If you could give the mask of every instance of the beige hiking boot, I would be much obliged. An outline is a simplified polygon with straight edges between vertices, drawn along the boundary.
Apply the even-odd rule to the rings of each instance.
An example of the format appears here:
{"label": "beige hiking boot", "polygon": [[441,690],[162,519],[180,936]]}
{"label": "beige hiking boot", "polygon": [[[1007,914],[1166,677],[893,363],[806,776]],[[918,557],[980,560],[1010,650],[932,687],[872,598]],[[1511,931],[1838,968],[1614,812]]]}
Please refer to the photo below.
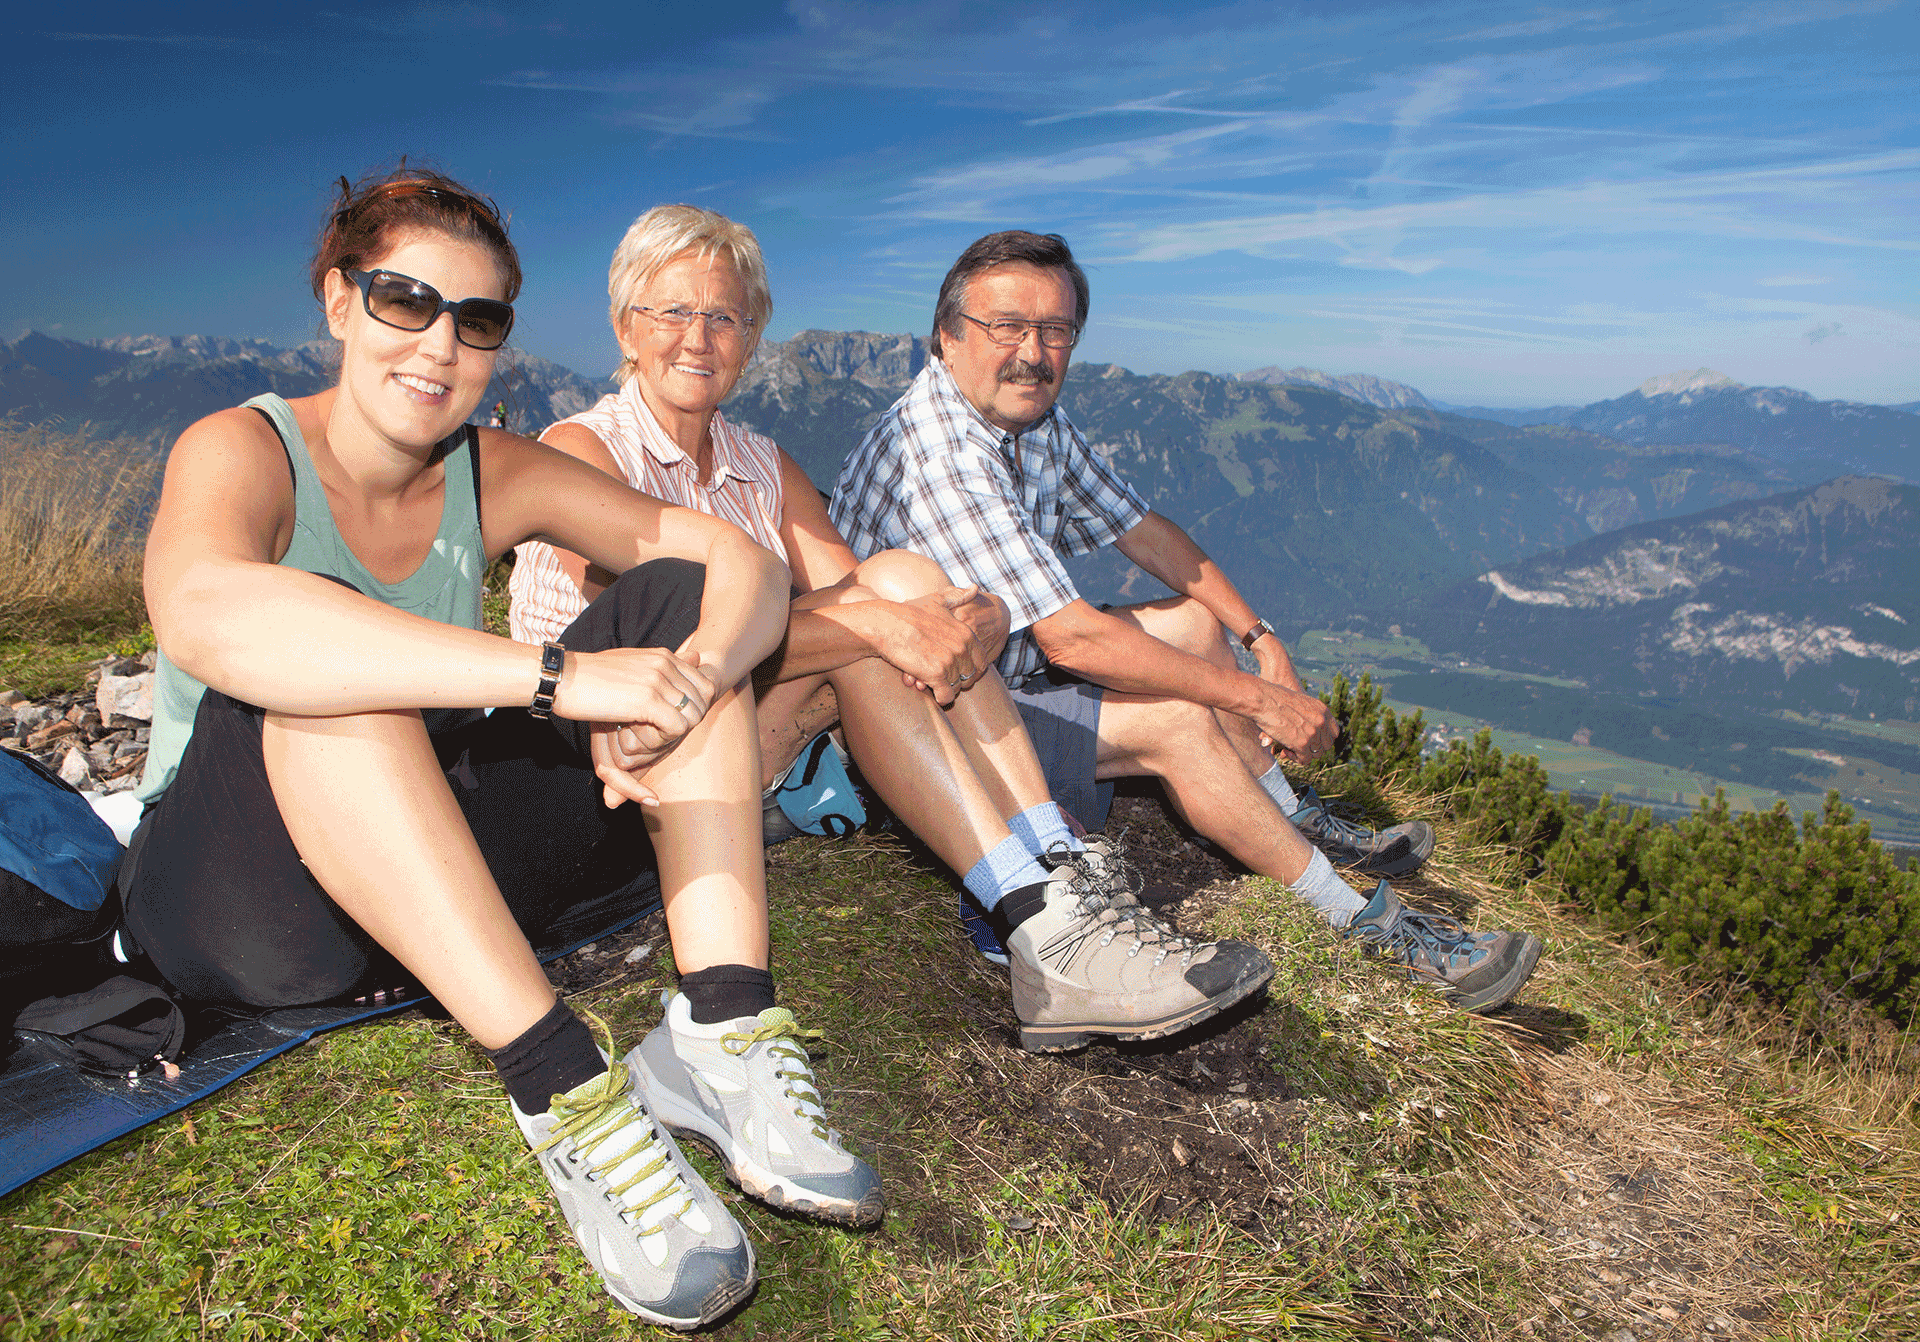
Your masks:
{"label": "beige hiking boot", "polygon": [[1012,989],[1022,1048],[1040,1053],[1084,1047],[1096,1033],[1124,1040],[1147,1040],[1173,1034],[1211,1016],[1261,989],[1273,977],[1273,965],[1258,948],[1234,941],[1195,942],[1122,893],[1111,893],[1081,870],[1063,867],[1046,886],[1043,908],[1015,928],[1007,944],[1011,957]]}

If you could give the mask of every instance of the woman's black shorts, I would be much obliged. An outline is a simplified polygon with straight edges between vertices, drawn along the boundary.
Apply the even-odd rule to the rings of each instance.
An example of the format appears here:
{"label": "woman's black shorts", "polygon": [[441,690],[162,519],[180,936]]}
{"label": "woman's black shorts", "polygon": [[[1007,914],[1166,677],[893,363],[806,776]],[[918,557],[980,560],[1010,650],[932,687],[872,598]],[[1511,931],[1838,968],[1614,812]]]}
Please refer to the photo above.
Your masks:
{"label": "woman's black shorts", "polygon": [[[267,779],[261,746],[262,710],[209,689],[175,780],[144,817],[120,870],[128,930],[174,987],[189,999],[266,1008],[320,1003],[410,983],[408,974],[330,899],[311,876],[289,837]],[[607,809],[588,754],[589,725],[556,718],[539,721],[522,709],[502,709],[433,735],[437,757],[489,867],[520,927],[538,944],[558,945],[592,936],[644,910],[658,898],[652,851],[639,805]],[[684,560],[657,560],[629,571],[592,603],[558,640],[571,651],[680,646],[698,624],[705,567]]]}

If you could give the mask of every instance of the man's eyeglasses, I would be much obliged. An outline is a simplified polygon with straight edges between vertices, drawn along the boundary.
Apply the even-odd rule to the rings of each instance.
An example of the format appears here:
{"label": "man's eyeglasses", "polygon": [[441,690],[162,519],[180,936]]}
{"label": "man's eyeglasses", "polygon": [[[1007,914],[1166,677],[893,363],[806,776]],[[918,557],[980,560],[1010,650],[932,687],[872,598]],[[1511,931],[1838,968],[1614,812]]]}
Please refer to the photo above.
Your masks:
{"label": "man's eyeglasses", "polygon": [[753,318],[726,311],[701,311],[677,305],[658,308],[641,305],[631,305],[631,310],[648,315],[656,325],[664,329],[676,331],[688,329],[696,319],[704,319],[710,336],[723,340],[739,337],[755,325]]}
{"label": "man's eyeglasses", "polygon": [[1010,319],[998,319],[988,322],[961,312],[962,317],[982,328],[991,342],[1003,346],[1016,346],[1022,343],[1029,329],[1038,330],[1041,345],[1055,349],[1069,349],[1075,346],[1080,333],[1078,327],[1067,323]]}
{"label": "man's eyeglasses", "polygon": [[511,331],[515,314],[510,303],[480,297],[448,302],[429,284],[395,272],[382,270],[366,271],[342,268],[342,273],[361,290],[365,312],[379,322],[398,329],[417,332],[429,329],[445,311],[454,313],[454,332],[459,343],[478,350],[489,351],[502,347]]}

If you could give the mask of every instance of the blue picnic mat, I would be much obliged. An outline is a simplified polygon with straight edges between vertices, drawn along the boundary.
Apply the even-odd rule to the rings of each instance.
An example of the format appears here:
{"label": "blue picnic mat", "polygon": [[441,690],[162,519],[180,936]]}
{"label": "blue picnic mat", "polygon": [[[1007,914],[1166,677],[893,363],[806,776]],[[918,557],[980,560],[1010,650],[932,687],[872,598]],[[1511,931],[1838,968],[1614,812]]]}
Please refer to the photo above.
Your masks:
{"label": "blue picnic mat", "polygon": [[[288,1008],[251,1015],[187,1004],[189,1034],[177,1077],[170,1080],[155,1072],[135,1080],[94,1076],[73,1065],[56,1047],[26,1034],[0,1063],[0,1196],[110,1141],[181,1110],[229,1084],[270,1059],[322,1033],[432,1001],[422,996],[371,1006],[355,1005]],[[629,902],[619,917],[587,935],[574,930],[563,944],[534,947],[543,964],[632,924],[661,907],[656,881],[648,888],[629,888],[639,905]]]}

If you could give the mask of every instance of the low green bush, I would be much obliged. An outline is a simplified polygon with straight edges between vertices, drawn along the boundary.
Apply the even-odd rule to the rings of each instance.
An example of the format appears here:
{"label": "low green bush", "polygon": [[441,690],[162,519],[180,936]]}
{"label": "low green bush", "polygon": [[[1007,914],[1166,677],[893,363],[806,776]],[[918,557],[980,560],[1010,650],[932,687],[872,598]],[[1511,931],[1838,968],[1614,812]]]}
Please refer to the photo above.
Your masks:
{"label": "low green bush", "polygon": [[1502,755],[1486,730],[1422,758],[1423,716],[1404,717],[1385,707],[1369,675],[1353,686],[1342,675],[1324,699],[1345,725],[1353,764],[1380,778],[1396,778],[1418,793],[1444,797],[1473,840],[1504,845],[1525,859],[1523,875],[1545,878],[1610,928],[1633,937],[1664,960],[1702,979],[1762,996],[1806,1017],[1828,1005],[1861,1002],[1900,1022],[1920,1008],[1920,869],[1901,870],[1835,791],[1796,828],[1784,800],[1767,813],[1734,812],[1721,791],[1680,822],[1658,825],[1649,810],[1622,806],[1605,796],[1591,811],[1551,787],[1536,757]]}

